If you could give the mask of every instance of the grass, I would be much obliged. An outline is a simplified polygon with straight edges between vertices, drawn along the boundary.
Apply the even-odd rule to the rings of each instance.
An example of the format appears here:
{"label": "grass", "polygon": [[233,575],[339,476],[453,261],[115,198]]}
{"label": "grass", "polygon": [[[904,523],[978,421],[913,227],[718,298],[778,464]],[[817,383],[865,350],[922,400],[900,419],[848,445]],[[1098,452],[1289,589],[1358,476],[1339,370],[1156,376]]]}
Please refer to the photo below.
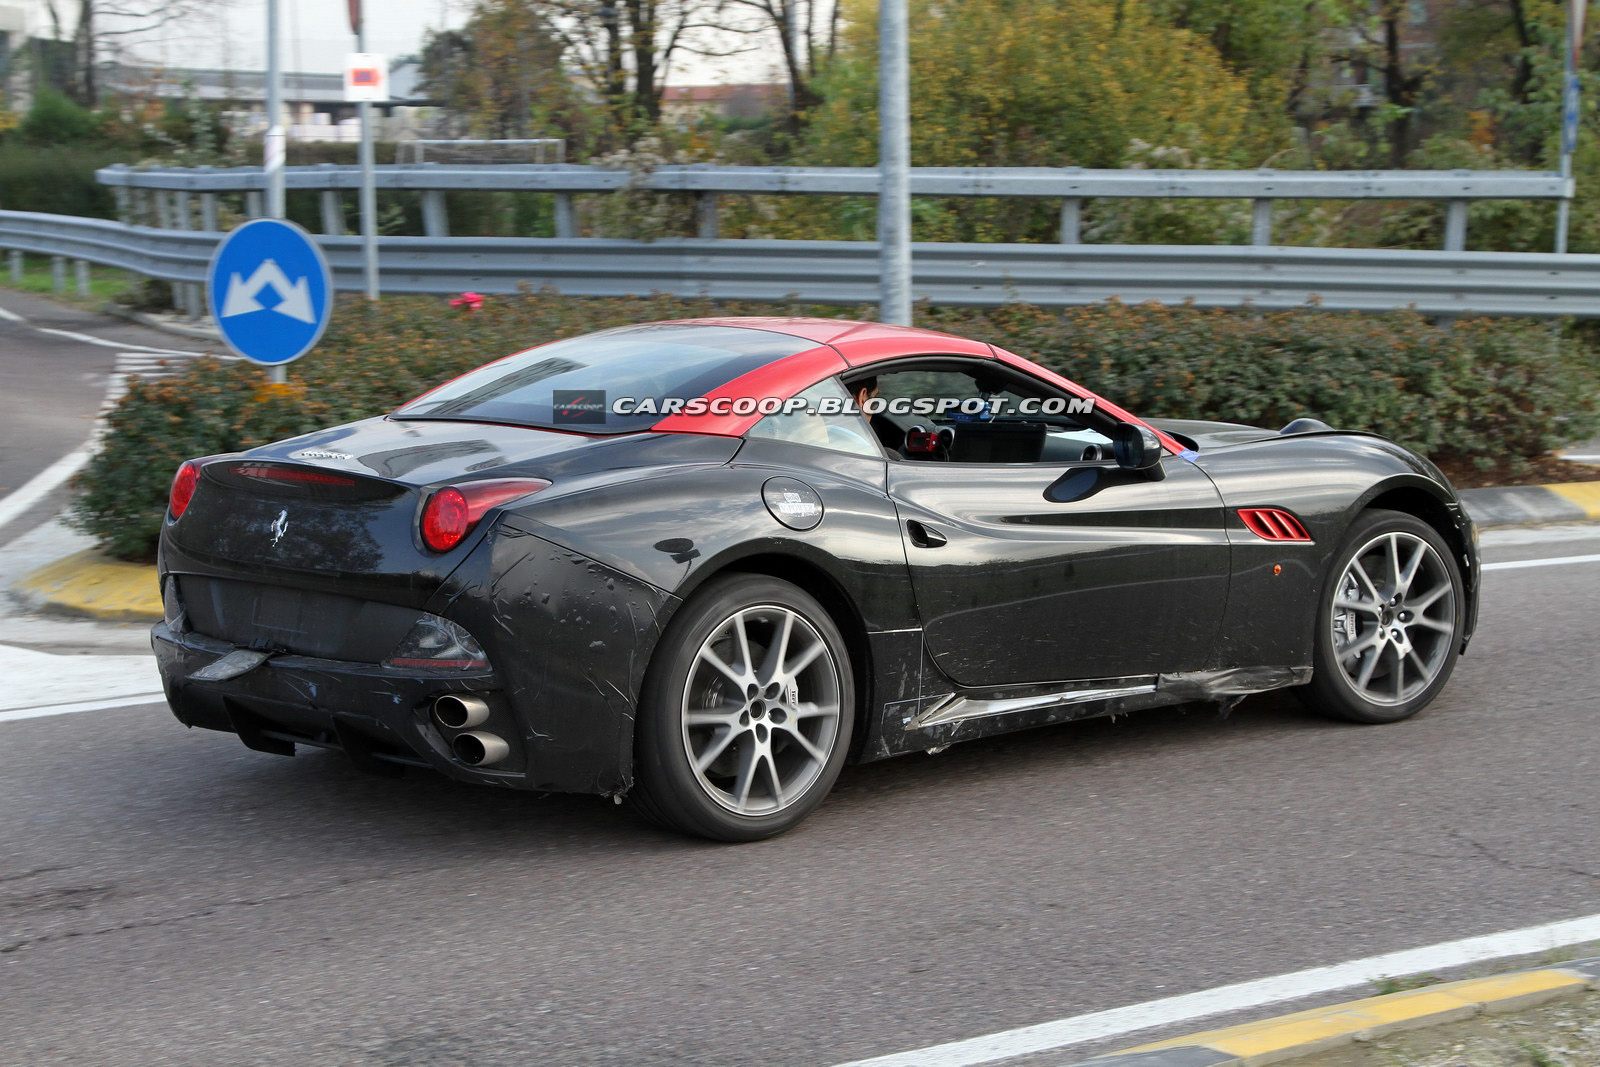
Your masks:
{"label": "grass", "polygon": [[1385,976],[1369,981],[1376,991],[1376,995],[1387,995],[1421,988],[1442,982],[1439,977],[1431,975],[1418,975],[1409,977],[1397,978]]}
{"label": "grass", "polygon": [[75,306],[96,309],[128,289],[135,279],[134,275],[123,269],[90,265],[90,295],[86,298],[78,292],[75,268],[70,260],[66,263],[65,288],[60,294],[54,292],[53,274],[50,257],[25,254],[23,275],[20,284],[12,277],[9,258],[0,256],[0,286],[18,291],[42,294]]}

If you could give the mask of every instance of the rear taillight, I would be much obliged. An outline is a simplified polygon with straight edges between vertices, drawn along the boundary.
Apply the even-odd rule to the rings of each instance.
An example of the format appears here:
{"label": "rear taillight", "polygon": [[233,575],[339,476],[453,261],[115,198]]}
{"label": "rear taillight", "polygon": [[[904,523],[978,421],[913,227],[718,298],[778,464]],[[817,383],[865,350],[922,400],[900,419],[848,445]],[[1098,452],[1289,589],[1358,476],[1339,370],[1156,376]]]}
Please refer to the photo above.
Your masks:
{"label": "rear taillight", "polygon": [[186,461],[179,468],[172,482],[169,494],[169,509],[173,520],[181,517],[193,497],[199,477],[199,465],[193,461]]}
{"label": "rear taillight", "polygon": [[420,523],[421,538],[427,547],[438,552],[448,551],[458,545],[487,511],[509,501],[538,492],[551,484],[547,479],[493,479],[446,487],[435,492],[424,507]]}

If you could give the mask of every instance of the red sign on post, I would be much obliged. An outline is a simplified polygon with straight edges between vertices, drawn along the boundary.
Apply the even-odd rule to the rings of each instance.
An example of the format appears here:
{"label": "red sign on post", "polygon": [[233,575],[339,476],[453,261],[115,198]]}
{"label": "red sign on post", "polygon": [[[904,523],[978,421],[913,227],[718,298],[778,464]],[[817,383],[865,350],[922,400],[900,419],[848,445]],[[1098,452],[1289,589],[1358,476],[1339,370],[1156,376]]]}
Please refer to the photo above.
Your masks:
{"label": "red sign on post", "polygon": [[388,102],[389,96],[387,60],[385,56],[371,53],[350,53],[347,57],[344,84],[344,97],[346,101],[359,102]]}

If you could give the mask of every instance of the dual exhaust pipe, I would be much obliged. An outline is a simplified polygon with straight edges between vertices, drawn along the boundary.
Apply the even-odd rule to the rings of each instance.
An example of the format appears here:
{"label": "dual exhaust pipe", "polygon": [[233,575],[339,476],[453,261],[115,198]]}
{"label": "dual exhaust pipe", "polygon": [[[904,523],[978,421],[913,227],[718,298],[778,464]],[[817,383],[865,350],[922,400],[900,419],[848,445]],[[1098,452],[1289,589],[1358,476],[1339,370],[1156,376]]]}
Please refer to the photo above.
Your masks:
{"label": "dual exhaust pipe", "polygon": [[498,735],[475,729],[489,720],[490,706],[480,697],[471,694],[453,693],[437,697],[432,706],[432,714],[438,724],[448,729],[462,731],[451,740],[451,747],[458,759],[470,766],[488,766],[499,762],[510,756],[509,744]]}

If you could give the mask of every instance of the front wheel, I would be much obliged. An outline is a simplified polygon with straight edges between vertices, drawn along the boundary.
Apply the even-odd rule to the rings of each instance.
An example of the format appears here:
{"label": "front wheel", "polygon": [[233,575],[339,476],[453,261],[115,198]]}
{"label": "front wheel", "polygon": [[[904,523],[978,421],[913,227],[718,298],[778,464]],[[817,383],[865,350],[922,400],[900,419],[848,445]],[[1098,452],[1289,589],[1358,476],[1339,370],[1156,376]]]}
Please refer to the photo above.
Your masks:
{"label": "front wheel", "polygon": [[1439,533],[1415,517],[1399,512],[1376,510],[1363,513],[1353,524],[1333,563],[1315,621],[1313,679],[1301,692],[1313,708],[1331,716],[1361,723],[1393,723],[1415,714],[1435,698],[1448,679],[1458,656],[1465,606],[1460,569]]}
{"label": "front wheel", "polygon": [[751,841],[779,834],[798,824],[823,800],[841,771],[852,734],[854,692],[849,656],[838,627],[815,599],[790,583],[762,576],[737,575],[714,580],[692,598],[668,627],[647,673],[636,730],[634,803],[651,820],[689,834],[725,841]]}

